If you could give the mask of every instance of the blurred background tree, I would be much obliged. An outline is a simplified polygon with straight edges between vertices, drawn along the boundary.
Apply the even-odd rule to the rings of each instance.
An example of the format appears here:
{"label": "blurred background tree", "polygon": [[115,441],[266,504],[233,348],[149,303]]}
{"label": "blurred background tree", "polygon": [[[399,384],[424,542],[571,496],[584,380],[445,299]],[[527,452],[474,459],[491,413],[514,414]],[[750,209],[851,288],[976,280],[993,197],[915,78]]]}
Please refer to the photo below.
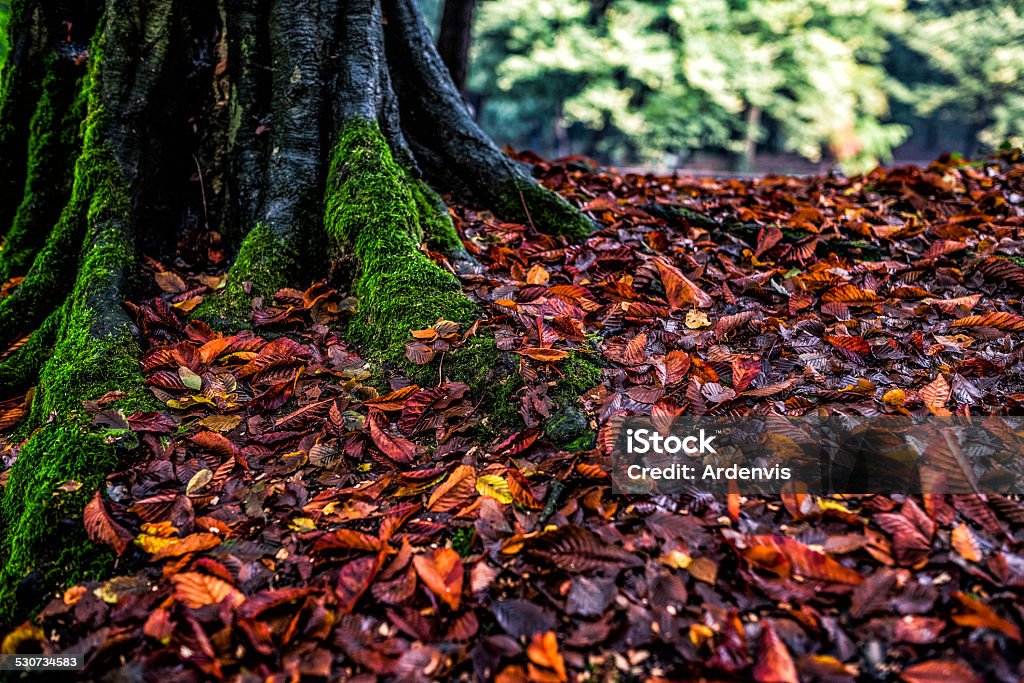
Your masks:
{"label": "blurred background tree", "polygon": [[[859,171],[893,157],[923,161],[944,151],[973,152],[981,145],[1020,144],[1024,119],[1024,11],[1021,0],[657,0],[477,0],[466,97],[482,124],[498,140],[550,156],[585,154],[605,163],[677,167],[717,161],[724,169],[759,169],[758,154],[781,155],[796,169],[807,162],[840,163],[845,171]],[[444,0],[423,0],[425,14],[441,19]]]}
{"label": "blurred background tree", "polygon": [[2,70],[7,48],[6,41],[6,30],[7,20],[9,13],[9,2],[6,0],[0,0],[0,70]]}

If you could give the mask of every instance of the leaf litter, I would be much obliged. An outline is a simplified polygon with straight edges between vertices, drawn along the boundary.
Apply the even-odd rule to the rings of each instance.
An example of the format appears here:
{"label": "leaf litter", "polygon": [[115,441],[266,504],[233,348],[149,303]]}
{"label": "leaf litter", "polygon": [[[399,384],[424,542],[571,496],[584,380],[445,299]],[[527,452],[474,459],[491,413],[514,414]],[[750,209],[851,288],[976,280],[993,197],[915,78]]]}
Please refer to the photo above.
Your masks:
{"label": "leaf litter", "polygon": [[[601,230],[574,245],[460,206],[452,212],[467,247],[484,268],[461,275],[464,289],[487,313],[470,331],[446,320],[410,334],[404,354],[413,365],[426,365],[478,336],[491,336],[519,388],[507,398],[523,424],[495,428],[468,386],[445,378],[425,387],[395,375],[386,388],[339,331],[356,303],[324,283],[280,293],[254,310],[254,329],[221,335],[186,314],[222,280],[154,267],[157,297],[130,305],[147,345],[141,367],[164,412],[124,415],[95,400],[86,406],[98,428],[131,430],[141,450],[93,496],[82,521],[89,536],[119,557],[113,578],[68,587],[6,641],[85,655],[89,678],[119,668],[121,677],[181,680],[470,679],[520,681],[712,679],[769,681],[1017,681],[1023,673],[1024,502],[1005,496],[709,496],[613,496],[608,480],[610,423],[620,416],[785,414],[1017,414],[1023,409],[1024,165],[1010,154],[975,163],[945,158],[926,168],[881,169],[863,177],[767,178],[749,181],[627,175],[593,169],[583,158],[549,163],[525,154],[543,180],[589,212]],[[572,397],[590,435],[565,448],[548,430],[559,387],[580,357],[600,368],[600,379]],[[26,415],[31,394],[0,402],[0,425],[9,429]],[[6,444],[5,464],[17,457],[17,444]]]}

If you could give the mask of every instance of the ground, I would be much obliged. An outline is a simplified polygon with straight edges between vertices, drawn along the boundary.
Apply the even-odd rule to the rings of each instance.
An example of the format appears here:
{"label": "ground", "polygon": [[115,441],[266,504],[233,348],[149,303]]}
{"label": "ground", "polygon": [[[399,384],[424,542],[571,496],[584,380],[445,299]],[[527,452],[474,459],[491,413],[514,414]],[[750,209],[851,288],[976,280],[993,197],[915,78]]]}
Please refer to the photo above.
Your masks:
{"label": "ground", "polygon": [[[215,266],[191,255],[175,268],[150,262],[155,296],[129,305],[142,330],[143,374],[162,410],[129,414],[105,408],[117,395],[96,396],[82,407],[94,438],[137,441],[97,492],[71,480],[49,493],[56,497],[89,494],[83,526],[108,552],[105,575],[47,595],[28,621],[7,624],[4,651],[84,652],[88,678],[119,668],[122,679],[239,680],[346,678],[360,674],[419,680],[480,676],[508,681],[693,679],[779,681],[811,680],[1016,681],[1023,674],[1024,504],[1013,496],[622,496],[610,491],[608,452],[617,418],[626,415],[731,414],[1019,414],[1024,408],[1021,293],[1024,288],[1024,163],[1007,154],[977,163],[956,159],[857,177],[770,178],[748,181],[620,175],[576,161],[537,165],[538,176],[593,216],[600,230],[577,244],[458,206],[452,214],[465,248],[483,267],[458,269],[431,248],[439,275],[453,272],[483,315],[478,325],[443,319],[404,337],[407,358],[388,358],[382,373],[372,338],[359,345],[359,295],[314,282],[306,291],[282,289],[253,312],[251,329],[215,331],[188,313],[223,282]],[[2,403],[5,428],[24,415],[26,396]],[[20,455],[13,437],[2,454],[7,467]]]}

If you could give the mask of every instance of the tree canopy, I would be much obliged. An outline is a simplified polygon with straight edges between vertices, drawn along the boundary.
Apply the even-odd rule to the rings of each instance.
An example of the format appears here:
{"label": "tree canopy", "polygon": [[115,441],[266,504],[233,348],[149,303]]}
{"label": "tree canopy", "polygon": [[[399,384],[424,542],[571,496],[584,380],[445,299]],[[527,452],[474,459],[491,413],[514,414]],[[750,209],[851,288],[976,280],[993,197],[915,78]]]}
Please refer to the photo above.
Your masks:
{"label": "tree canopy", "polygon": [[768,149],[792,152],[814,161],[826,156],[842,161],[846,170],[862,170],[886,158],[915,131],[911,127],[922,119],[953,120],[970,128],[967,145],[1019,142],[1024,90],[1020,76],[1024,62],[1024,13],[1019,2],[962,3],[892,0],[837,3],[820,0],[565,0],[505,0],[482,3],[478,11],[470,87],[482,104],[480,114],[484,127],[512,144],[555,153],[584,152],[614,162],[676,162],[703,148],[743,156],[754,142]]}

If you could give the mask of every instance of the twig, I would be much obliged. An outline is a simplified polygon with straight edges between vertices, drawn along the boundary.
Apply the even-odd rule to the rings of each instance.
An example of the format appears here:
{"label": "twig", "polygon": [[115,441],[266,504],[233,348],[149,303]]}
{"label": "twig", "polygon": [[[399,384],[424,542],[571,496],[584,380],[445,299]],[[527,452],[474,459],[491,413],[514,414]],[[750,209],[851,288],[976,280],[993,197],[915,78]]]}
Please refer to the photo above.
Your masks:
{"label": "twig", "polygon": [[201,195],[203,208],[204,220],[204,227],[208,229],[209,224],[207,200],[205,190],[205,183],[203,174],[200,163],[196,155],[192,155],[195,164],[200,184]]}

